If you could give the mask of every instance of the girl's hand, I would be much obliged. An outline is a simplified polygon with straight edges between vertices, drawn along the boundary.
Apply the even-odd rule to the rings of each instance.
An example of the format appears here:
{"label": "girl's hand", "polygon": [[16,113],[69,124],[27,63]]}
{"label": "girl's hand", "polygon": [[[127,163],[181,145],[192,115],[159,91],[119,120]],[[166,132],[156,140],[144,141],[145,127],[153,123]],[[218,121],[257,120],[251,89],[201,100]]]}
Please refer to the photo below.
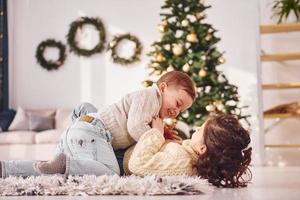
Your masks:
{"label": "girl's hand", "polygon": [[153,128],[155,128],[158,129],[163,135],[164,131],[164,126],[163,121],[162,119],[158,117],[154,117],[151,123],[152,127]]}

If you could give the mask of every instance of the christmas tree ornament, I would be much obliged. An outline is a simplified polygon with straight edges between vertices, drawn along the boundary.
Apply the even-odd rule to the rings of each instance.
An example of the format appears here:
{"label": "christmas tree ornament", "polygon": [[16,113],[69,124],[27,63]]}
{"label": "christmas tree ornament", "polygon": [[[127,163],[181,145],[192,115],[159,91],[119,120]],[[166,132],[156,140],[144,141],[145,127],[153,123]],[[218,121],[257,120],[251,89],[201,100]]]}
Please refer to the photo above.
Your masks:
{"label": "christmas tree ornament", "polygon": [[212,37],[212,36],[213,35],[209,34],[205,36],[205,40],[208,41],[210,41]]}
{"label": "christmas tree ornament", "polygon": [[177,30],[175,36],[176,38],[180,38],[183,34],[184,32],[181,30]]}
{"label": "christmas tree ornament", "polygon": [[195,116],[198,120],[201,116],[201,114],[196,114]]}
{"label": "christmas tree ornament", "polygon": [[193,60],[189,60],[188,62],[191,66],[193,64]]}
{"label": "christmas tree ornament", "polygon": [[187,27],[189,25],[189,21],[187,19],[183,19],[185,20],[182,20],[181,25],[183,27]]}
{"label": "christmas tree ornament", "polygon": [[188,53],[192,53],[193,51],[194,50],[190,49],[189,48]]}
{"label": "christmas tree ornament", "polygon": [[166,26],[168,25],[168,21],[167,20],[163,20],[161,24],[161,25]]}
{"label": "christmas tree ornament", "polygon": [[220,64],[224,64],[225,63],[225,59],[222,57],[221,56],[218,60]]}
{"label": "christmas tree ornament", "polygon": [[217,79],[219,83],[223,83],[227,80],[221,75],[219,75]]}
{"label": "christmas tree ornament", "polygon": [[191,45],[191,43],[187,42],[185,44],[185,48],[188,49]]}
{"label": "christmas tree ornament", "polygon": [[182,8],[183,5],[182,4],[178,4],[177,8],[178,6],[178,8]]}
{"label": "christmas tree ornament", "polygon": [[237,102],[233,100],[230,100],[226,102],[226,105],[231,106],[236,106],[237,104]]}
{"label": "christmas tree ornament", "polygon": [[189,112],[188,111],[184,111],[186,112],[182,113],[182,117],[187,118],[189,117]]}
{"label": "christmas tree ornament", "polygon": [[203,90],[203,88],[201,87],[199,87],[196,89],[198,93],[201,93]]}
{"label": "christmas tree ornament", "polygon": [[221,102],[223,101],[217,101],[213,103],[217,109],[217,110],[222,111],[223,111],[224,107],[223,103]]}
{"label": "christmas tree ornament", "polygon": [[201,69],[198,74],[199,76],[203,78],[203,77],[207,76],[207,71],[203,69]]}
{"label": "christmas tree ornament", "polygon": [[212,112],[216,110],[216,107],[214,105],[210,104],[205,107],[208,112]]}
{"label": "christmas tree ornament", "polygon": [[190,66],[187,62],[184,66],[183,64],[183,68],[182,68],[184,72],[189,72],[190,70]]}
{"label": "christmas tree ornament", "polygon": [[154,62],[153,64],[152,62],[152,67],[159,67],[159,63]]}
{"label": "christmas tree ornament", "polygon": [[162,25],[158,25],[160,26],[158,28],[161,33],[164,33],[166,30],[166,26]]}
{"label": "christmas tree ornament", "polygon": [[217,106],[216,104],[217,110],[222,111],[223,111],[224,107],[224,105],[222,104],[218,104]]}
{"label": "christmas tree ornament", "polygon": [[168,69],[167,67],[167,72],[174,71],[174,67],[171,65],[169,65]]}
{"label": "christmas tree ornament", "polygon": [[175,56],[179,56],[182,55],[183,51],[183,48],[181,44],[174,44],[172,50],[172,51]]}
{"label": "christmas tree ornament", "polygon": [[164,49],[168,51],[171,49],[171,45],[170,44],[166,44],[165,46],[164,44]]}
{"label": "christmas tree ornament", "polygon": [[200,58],[202,59],[200,60],[206,61],[207,58],[206,55],[202,55]]}
{"label": "christmas tree ornament", "polygon": [[158,54],[156,57],[156,61],[158,62],[162,62],[166,60],[166,59],[162,54]]}
{"label": "christmas tree ornament", "polygon": [[186,38],[187,40],[188,41],[194,43],[196,43],[198,41],[197,36],[195,33],[192,33],[188,34]]}
{"label": "christmas tree ornament", "polygon": [[190,8],[189,7],[185,7],[184,10],[185,12],[189,12]]}
{"label": "christmas tree ornament", "polygon": [[210,86],[206,86],[204,91],[205,93],[209,93],[210,92],[212,87]]}
{"label": "christmas tree ornament", "polygon": [[190,21],[188,22],[192,22],[193,23],[197,21],[197,18],[193,15],[190,14],[185,17]]}
{"label": "christmas tree ornament", "polygon": [[198,13],[195,13],[195,16],[197,20],[201,20],[202,18],[202,16],[200,12],[196,12]]}

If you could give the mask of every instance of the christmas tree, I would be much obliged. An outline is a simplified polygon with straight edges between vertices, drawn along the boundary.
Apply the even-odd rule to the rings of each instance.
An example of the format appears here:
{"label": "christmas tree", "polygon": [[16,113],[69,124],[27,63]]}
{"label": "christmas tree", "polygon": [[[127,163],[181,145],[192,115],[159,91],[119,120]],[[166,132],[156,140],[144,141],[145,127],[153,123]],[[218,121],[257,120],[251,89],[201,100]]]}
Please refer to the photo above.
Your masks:
{"label": "christmas tree", "polygon": [[[189,126],[194,127],[202,125],[209,115],[216,113],[234,114],[240,119],[244,119],[247,121],[248,116],[243,115],[242,111],[244,107],[239,106],[239,101],[238,88],[234,85],[230,84],[226,77],[217,67],[225,62],[223,54],[218,51],[216,45],[221,40],[215,34],[217,30],[210,25],[204,22],[205,16],[204,11],[212,6],[205,6],[203,1],[195,0],[166,0],[162,8],[163,12],[161,15],[163,19],[158,28],[162,35],[160,39],[152,44],[152,51],[148,54],[152,57],[149,65],[150,75],[160,76],[169,71],[175,70],[187,73],[193,80],[196,84],[197,90],[197,97],[192,107],[179,116],[179,120],[186,122]],[[147,80],[143,82],[146,87],[152,85],[153,81]]]}

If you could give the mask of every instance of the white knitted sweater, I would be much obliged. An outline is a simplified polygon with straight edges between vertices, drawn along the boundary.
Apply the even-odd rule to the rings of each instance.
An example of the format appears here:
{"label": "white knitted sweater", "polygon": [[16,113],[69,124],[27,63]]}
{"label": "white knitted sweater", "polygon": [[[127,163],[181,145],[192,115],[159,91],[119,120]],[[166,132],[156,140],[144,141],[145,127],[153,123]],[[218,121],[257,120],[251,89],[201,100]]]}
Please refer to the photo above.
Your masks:
{"label": "white knitted sweater", "polygon": [[131,148],[126,152],[124,160],[124,167],[127,174],[131,174],[131,173],[142,176],[151,175],[171,176],[188,175],[190,176],[197,175],[197,171],[195,166],[198,160],[198,156],[192,148],[190,144],[190,140],[184,140],[181,145],[177,143],[173,142],[166,142],[164,136],[157,129],[153,128],[146,132],[140,139],[135,146]]}
{"label": "white knitted sweater", "polygon": [[131,93],[127,94],[118,102],[99,110],[100,119],[102,120],[106,127],[111,133],[113,138],[112,143],[114,149],[121,149],[126,148],[130,146],[138,141],[141,135],[147,131],[151,129],[150,124],[154,116],[158,116],[161,105],[161,95],[158,87],[154,84],[153,86],[148,88]]}

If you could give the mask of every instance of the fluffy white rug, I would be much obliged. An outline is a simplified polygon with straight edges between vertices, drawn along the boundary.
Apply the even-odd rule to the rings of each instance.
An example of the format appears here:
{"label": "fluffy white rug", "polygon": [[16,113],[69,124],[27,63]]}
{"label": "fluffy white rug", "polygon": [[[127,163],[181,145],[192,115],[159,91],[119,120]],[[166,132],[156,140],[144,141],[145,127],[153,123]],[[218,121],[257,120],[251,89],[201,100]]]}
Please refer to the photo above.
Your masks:
{"label": "fluffy white rug", "polygon": [[71,196],[86,195],[174,195],[178,194],[183,195],[196,195],[212,192],[212,187],[204,180],[197,177],[189,177],[183,176],[171,177],[147,176],[143,178],[136,176],[121,177],[117,176],[98,176],[98,177],[89,175],[81,176],[72,176],[66,177],[56,175],[52,176],[44,176],[21,178],[23,177],[9,177],[5,179],[0,179],[0,196],[43,195],[73,195]]}

